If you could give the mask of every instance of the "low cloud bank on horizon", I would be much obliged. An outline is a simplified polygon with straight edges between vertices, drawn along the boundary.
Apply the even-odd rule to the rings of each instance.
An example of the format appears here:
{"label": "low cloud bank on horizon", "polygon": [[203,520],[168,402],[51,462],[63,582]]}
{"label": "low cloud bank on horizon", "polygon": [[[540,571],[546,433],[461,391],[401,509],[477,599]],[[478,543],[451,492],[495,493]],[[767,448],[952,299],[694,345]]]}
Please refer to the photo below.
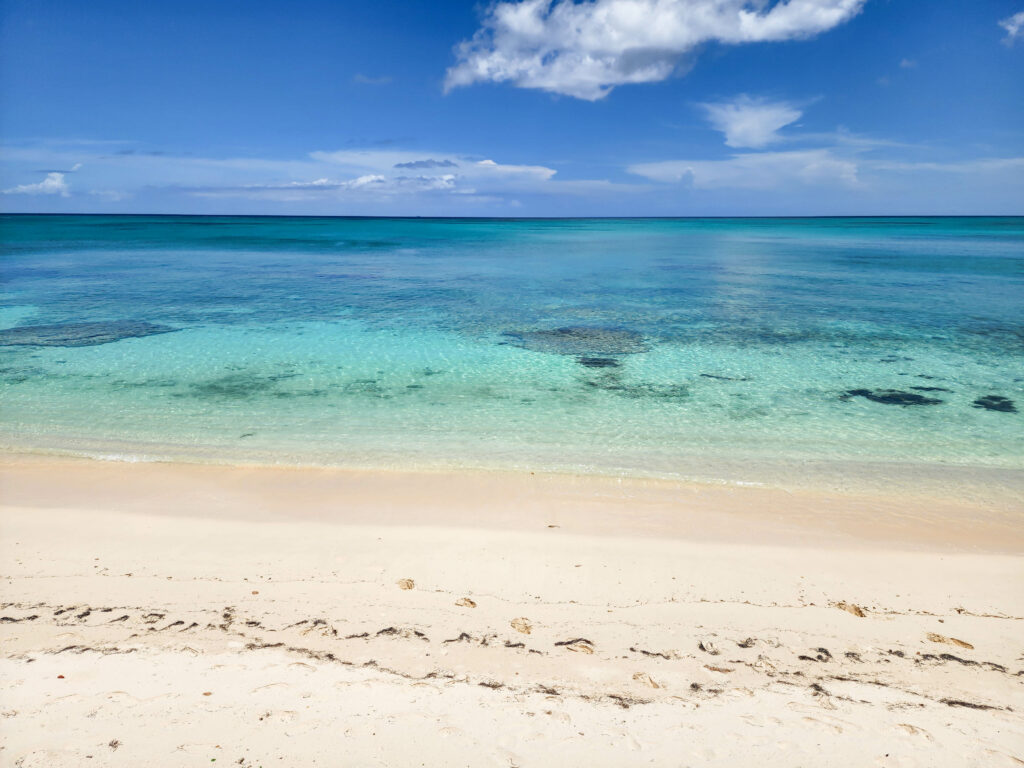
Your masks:
{"label": "low cloud bank on horizon", "polygon": [[[136,197],[216,202],[247,201],[260,204],[343,206],[366,212],[399,206],[402,213],[453,213],[453,208],[489,215],[516,213],[556,214],[545,201],[576,199],[580,205],[629,207],[631,199],[647,205],[655,198],[679,200],[698,207],[718,194],[747,196],[771,214],[773,193],[784,192],[806,205],[840,200],[862,212],[874,200],[888,197],[910,206],[921,205],[938,191],[973,195],[984,204],[983,190],[1002,188],[1024,192],[1024,156],[929,159],[930,148],[852,134],[840,128],[830,133],[801,132],[795,125],[805,111],[793,103],[741,94],[732,98],[693,105],[732,152],[718,158],[676,158],[622,163],[606,178],[570,178],[547,164],[504,163],[460,153],[384,148],[313,151],[298,159],[196,157],[148,151],[105,143],[50,142],[4,147],[4,157],[30,165],[71,166],[67,172],[49,172],[42,180],[2,190],[7,198],[46,196],[93,201],[96,205],[128,201]],[[84,167],[88,170],[81,182],[90,184],[77,194],[65,176]],[[524,200],[532,200],[541,210],[521,210]]]}

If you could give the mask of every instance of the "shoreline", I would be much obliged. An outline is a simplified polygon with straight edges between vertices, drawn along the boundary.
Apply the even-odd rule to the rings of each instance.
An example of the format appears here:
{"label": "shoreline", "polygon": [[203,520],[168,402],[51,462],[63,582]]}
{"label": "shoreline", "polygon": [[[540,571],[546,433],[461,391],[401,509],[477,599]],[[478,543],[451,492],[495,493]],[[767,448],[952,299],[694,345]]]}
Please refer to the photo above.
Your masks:
{"label": "shoreline", "polygon": [[188,517],[187,502],[226,518],[259,521],[315,520],[347,525],[380,524],[433,527],[439,526],[531,530],[549,518],[572,522],[580,531],[628,530],[631,534],[691,540],[818,546],[901,548],[1024,554],[1024,507],[1000,500],[978,503],[920,489],[915,494],[776,487],[758,484],[696,483],[658,477],[638,477],[497,469],[438,469],[360,468],[246,464],[210,464],[156,461],[141,462],[0,452],[0,504],[70,509],[79,508]]}
{"label": "shoreline", "polygon": [[1024,614],[1024,530],[1022,509],[972,506],[962,500],[688,485],[670,481],[486,472],[449,473],[128,463],[0,454],[0,730],[0,766],[178,766],[186,762],[268,765],[548,765],[554,752],[562,764],[598,766],[762,764],[771,768],[816,764],[824,753],[832,766],[1018,766],[1024,734],[1019,637]]}
{"label": "shoreline", "polygon": [[638,459],[620,465],[564,462],[554,465],[543,463],[447,460],[435,458],[428,461],[395,455],[370,455],[358,458],[334,456],[318,461],[291,454],[263,450],[231,454],[215,448],[189,452],[178,446],[86,440],[71,448],[46,444],[38,445],[0,442],[0,465],[16,459],[88,463],[222,468],[227,470],[335,472],[341,474],[390,474],[512,477],[529,475],[607,481],[662,483],[694,488],[759,488],[791,493],[867,497],[907,497],[956,503],[973,508],[986,508],[992,511],[1024,510],[1024,467],[961,463],[854,460],[750,457],[680,456],[673,460],[679,469],[639,469]]}

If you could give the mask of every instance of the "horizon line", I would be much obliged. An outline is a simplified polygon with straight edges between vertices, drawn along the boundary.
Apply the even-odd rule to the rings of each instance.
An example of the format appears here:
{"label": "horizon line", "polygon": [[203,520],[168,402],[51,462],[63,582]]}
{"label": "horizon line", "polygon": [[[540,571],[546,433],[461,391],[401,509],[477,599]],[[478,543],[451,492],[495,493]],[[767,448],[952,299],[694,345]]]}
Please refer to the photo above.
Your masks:
{"label": "horizon line", "polygon": [[717,219],[726,220],[748,219],[763,220],[800,219],[814,220],[825,219],[904,219],[927,218],[931,219],[948,218],[1024,218],[1024,213],[1010,214],[804,214],[778,215],[619,215],[532,216],[414,215],[405,214],[385,215],[359,214],[227,214],[191,213],[135,213],[59,212],[0,212],[0,217],[17,216],[52,217],[127,217],[150,218],[256,218],[281,219],[416,220],[542,221],[577,220],[699,220]]}

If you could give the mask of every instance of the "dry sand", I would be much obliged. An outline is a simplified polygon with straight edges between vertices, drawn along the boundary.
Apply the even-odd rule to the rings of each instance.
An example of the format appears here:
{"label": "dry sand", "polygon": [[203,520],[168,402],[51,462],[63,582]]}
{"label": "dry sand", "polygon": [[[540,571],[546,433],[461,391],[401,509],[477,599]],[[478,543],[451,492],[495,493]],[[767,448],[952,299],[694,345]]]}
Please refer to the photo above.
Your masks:
{"label": "dry sand", "polygon": [[0,766],[437,766],[1024,766],[1024,510],[905,495],[895,498],[744,488],[679,486],[669,482],[486,473],[412,473],[186,466],[7,456],[0,463],[0,602]]}

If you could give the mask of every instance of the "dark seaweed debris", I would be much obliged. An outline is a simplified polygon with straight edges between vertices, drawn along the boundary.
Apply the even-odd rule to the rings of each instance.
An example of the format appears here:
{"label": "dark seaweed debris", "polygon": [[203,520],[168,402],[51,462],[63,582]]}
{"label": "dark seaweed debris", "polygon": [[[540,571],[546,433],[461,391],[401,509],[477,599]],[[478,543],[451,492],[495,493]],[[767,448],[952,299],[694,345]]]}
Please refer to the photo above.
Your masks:
{"label": "dark seaweed debris", "polygon": [[536,331],[508,332],[504,334],[516,346],[533,351],[581,357],[607,357],[645,352],[648,348],[641,334],[635,331],[619,328],[574,326]]}
{"label": "dark seaweed debris", "polygon": [[1016,413],[1017,409],[1013,401],[1005,397],[997,395],[987,395],[980,397],[973,401],[972,406],[976,408],[981,408],[994,411]]}
{"label": "dark seaweed debris", "polygon": [[915,393],[896,390],[881,390],[854,389],[846,391],[840,398],[846,400],[855,397],[863,397],[873,402],[905,406],[916,405],[930,405],[939,404],[944,401],[936,398],[926,397]]}
{"label": "dark seaweed debris", "polygon": [[45,346],[74,347],[106,344],[129,338],[135,338],[172,332],[178,329],[142,321],[117,321],[70,323],[16,327],[8,329],[0,330],[0,346]]}

